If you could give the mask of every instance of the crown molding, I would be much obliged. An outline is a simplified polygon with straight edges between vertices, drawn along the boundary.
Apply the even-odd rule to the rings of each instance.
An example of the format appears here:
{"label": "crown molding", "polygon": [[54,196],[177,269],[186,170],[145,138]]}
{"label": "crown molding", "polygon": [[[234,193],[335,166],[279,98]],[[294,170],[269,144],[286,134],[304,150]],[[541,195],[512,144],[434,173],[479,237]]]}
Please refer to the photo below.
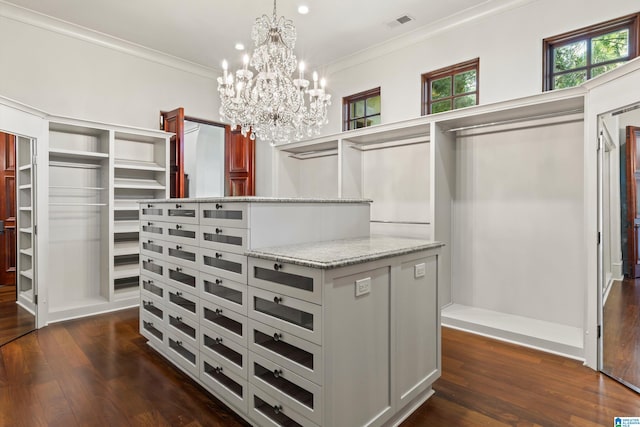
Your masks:
{"label": "crown molding", "polygon": [[219,74],[219,70],[201,65],[159,51],[80,26],[43,14],[0,0],[0,16],[8,19],[90,43],[140,58],[206,78],[213,79]]}
{"label": "crown molding", "polygon": [[480,5],[467,9],[448,17],[421,27],[413,31],[384,42],[366,48],[353,54],[346,56],[326,65],[327,74],[338,72],[394,52],[401,49],[418,43],[459,26],[485,17],[520,7],[539,0],[488,0]]}

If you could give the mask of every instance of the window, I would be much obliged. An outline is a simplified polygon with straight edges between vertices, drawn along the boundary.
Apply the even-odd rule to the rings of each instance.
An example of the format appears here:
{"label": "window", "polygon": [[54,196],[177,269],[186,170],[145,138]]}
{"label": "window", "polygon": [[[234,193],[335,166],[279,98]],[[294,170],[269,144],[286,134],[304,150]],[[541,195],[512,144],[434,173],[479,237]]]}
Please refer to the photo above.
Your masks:
{"label": "window", "polygon": [[343,130],[357,129],[374,125],[381,123],[381,107],[380,86],[378,88],[363,92],[343,98]]}
{"label": "window", "polygon": [[428,73],[422,75],[422,115],[437,113],[470,106],[478,104],[479,58],[448,67]]}
{"label": "window", "polygon": [[639,18],[640,14],[635,14],[545,39],[543,43],[544,54],[543,61],[544,73],[543,90],[551,90],[576,86],[591,78],[613,69],[638,56]]}

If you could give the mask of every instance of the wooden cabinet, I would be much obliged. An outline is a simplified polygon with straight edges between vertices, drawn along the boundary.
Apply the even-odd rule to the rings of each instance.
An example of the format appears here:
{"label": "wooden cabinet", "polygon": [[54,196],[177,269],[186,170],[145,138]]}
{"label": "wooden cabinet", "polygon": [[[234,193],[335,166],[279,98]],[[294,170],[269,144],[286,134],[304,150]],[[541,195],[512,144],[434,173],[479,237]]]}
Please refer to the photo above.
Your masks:
{"label": "wooden cabinet", "polygon": [[35,284],[36,259],[34,252],[36,239],[34,237],[34,227],[36,215],[35,182],[35,166],[32,162],[35,149],[33,140],[19,136],[16,139],[16,183],[17,193],[16,202],[17,206],[16,231],[17,258],[16,269],[17,301],[23,307],[34,314],[36,310],[35,299]]}
{"label": "wooden cabinet", "polygon": [[[432,394],[431,385],[440,375],[439,316],[437,297],[437,270],[438,250],[421,251],[328,269],[246,256],[255,235],[274,235],[286,229],[297,238],[306,238],[305,232],[297,234],[296,223],[281,224],[282,218],[287,216],[285,204],[271,201],[237,202],[222,199],[215,201],[204,201],[194,208],[191,202],[173,201],[141,203],[141,209],[156,209],[166,213],[162,218],[141,218],[142,254],[141,332],[152,346],[209,391],[254,424],[261,426],[285,425],[326,426],[393,425]],[[199,246],[186,244],[185,235],[166,233],[185,218],[168,215],[171,208],[187,212],[197,211],[196,221],[181,229],[196,233]],[[266,214],[264,203],[279,207],[281,214]],[[369,281],[368,291],[356,292],[357,282]],[[294,204],[288,208],[298,212],[307,212],[308,206]],[[336,204],[334,210],[350,210],[349,206]],[[337,233],[342,224],[335,222],[331,233]],[[150,233],[155,226],[158,238]],[[321,211],[327,204],[315,206]]]}

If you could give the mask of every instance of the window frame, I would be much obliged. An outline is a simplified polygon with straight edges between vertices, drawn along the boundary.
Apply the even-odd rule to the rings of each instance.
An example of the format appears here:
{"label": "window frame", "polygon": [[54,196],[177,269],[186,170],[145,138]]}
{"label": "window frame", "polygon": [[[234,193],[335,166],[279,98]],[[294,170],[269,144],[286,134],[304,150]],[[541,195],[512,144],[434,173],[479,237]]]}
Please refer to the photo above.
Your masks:
{"label": "window frame", "polygon": [[[440,79],[446,77],[451,76],[452,86],[451,96],[435,100],[435,102],[440,102],[449,99],[452,101],[452,109],[447,111],[455,110],[453,101],[457,98],[473,94],[477,95],[475,105],[479,105],[480,93],[480,72],[479,57],[433,71],[422,74],[421,79],[422,92],[421,97],[421,115],[427,115],[431,114],[431,108],[433,101],[431,99],[431,81]],[[463,94],[455,95],[454,90],[454,75],[469,71],[476,71],[476,87],[475,91],[467,92]]]}
{"label": "window frame", "polygon": [[353,120],[350,118],[351,114],[351,104],[361,100],[365,100],[365,115],[361,118],[365,119],[369,117],[381,116],[381,107],[379,113],[372,115],[366,115],[366,100],[379,95],[381,99],[381,87],[377,87],[366,91],[361,92],[342,98],[343,110],[343,123],[342,130],[345,131],[356,129],[361,129],[357,128],[349,129],[349,123]]}
{"label": "window frame", "polygon": [[[543,39],[543,91],[547,91],[554,90],[554,78],[556,75],[585,70],[587,73],[587,81],[590,80],[591,69],[600,66],[625,60],[627,62],[639,56],[640,40],[640,12],[628,15],[547,38]],[[627,28],[629,29],[629,47],[627,59],[621,59],[594,64],[591,63],[592,59],[591,54],[591,45],[590,40],[599,36]],[[578,42],[583,40],[587,42],[587,66],[576,68],[566,72],[556,73],[553,69],[553,55],[554,49],[566,45]]]}

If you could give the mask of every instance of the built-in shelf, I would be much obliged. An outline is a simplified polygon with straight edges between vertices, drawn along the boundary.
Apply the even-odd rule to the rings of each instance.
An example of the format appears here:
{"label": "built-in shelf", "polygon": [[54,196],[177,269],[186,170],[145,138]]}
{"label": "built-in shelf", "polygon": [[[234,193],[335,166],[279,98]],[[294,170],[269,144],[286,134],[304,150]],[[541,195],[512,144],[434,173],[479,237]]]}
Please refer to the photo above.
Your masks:
{"label": "built-in shelf", "polygon": [[68,202],[70,203],[62,202],[61,203],[55,202],[51,202],[50,201],[49,206],[58,206],[79,207],[103,207],[108,205],[105,203],[76,203]]}
{"label": "built-in shelf", "polygon": [[27,165],[20,166],[18,169],[20,171],[30,170],[31,168],[31,164],[27,164]]}
{"label": "built-in shelf", "polygon": [[139,249],[139,242],[136,240],[128,240],[124,241],[118,241],[114,242],[114,249],[113,256],[135,255],[139,254],[140,250]]}
{"label": "built-in shelf", "polygon": [[21,228],[18,230],[22,233],[28,234],[32,234],[33,232],[33,228],[31,227],[27,228]]}
{"label": "built-in shelf", "polygon": [[21,190],[29,190],[33,187],[29,184],[25,185],[20,185],[19,188]]}
{"label": "built-in shelf", "polygon": [[135,220],[126,220],[122,221],[114,221],[114,233],[130,233],[139,231],[139,221]]}
{"label": "built-in shelf", "polygon": [[115,280],[133,277],[139,276],[140,272],[139,264],[134,264],[114,265],[114,272],[113,276]]}
{"label": "built-in shelf", "polygon": [[151,162],[139,161],[127,159],[128,160],[120,159],[115,159],[114,164],[114,168],[117,169],[146,170],[144,171],[157,171],[161,172],[165,171],[165,167],[162,166],[156,163]]}
{"label": "built-in shelf", "polygon": [[33,279],[33,271],[32,269],[28,269],[20,272],[20,275],[25,277],[29,279]]}
{"label": "built-in shelf", "polygon": [[21,248],[20,253],[28,256],[33,256],[33,249],[31,248],[25,248],[27,249],[22,249]]}
{"label": "built-in shelf", "polygon": [[53,185],[48,187],[51,189],[56,189],[77,190],[85,190],[98,191],[105,190],[105,188],[103,187],[98,187],[78,186],[61,186]]}
{"label": "built-in shelf", "polygon": [[20,207],[19,210],[22,211],[32,211],[32,208],[30,207]]}
{"label": "built-in shelf", "polygon": [[99,152],[88,151],[74,150],[65,149],[49,148],[49,155],[55,157],[61,157],[77,159],[104,159],[108,158],[108,154]]}
{"label": "built-in shelf", "polygon": [[114,188],[125,189],[160,190],[164,190],[165,186],[157,181],[148,179],[142,179],[120,178],[114,178]]}

